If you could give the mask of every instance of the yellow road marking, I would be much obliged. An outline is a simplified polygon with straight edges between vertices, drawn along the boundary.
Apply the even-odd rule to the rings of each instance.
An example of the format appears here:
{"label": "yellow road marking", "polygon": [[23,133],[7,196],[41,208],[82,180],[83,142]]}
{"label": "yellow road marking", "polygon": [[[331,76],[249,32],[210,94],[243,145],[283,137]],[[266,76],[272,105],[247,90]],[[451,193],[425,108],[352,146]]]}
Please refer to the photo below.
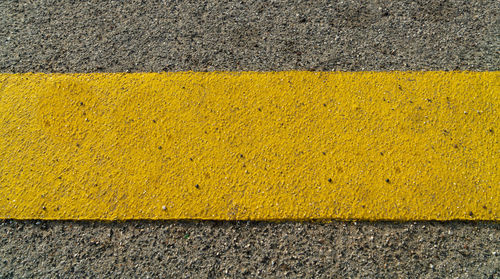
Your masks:
{"label": "yellow road marking", "polygon": [[267,220],[288,219],[447,220],[455,219],[500,220],[500,146],[499,142],[500,72],[366,72],[350,73],[288,72],[198,73],[180,73],[110,74],[0,74],[0,217],[22,219],[240,219]]}

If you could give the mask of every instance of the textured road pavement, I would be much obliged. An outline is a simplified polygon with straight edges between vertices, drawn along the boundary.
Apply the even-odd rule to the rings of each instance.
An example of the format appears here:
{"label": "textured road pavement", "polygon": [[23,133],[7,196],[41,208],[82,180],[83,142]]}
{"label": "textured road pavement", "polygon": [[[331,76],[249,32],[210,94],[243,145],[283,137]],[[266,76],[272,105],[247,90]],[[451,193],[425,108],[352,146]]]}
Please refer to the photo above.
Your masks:
{"label": "textured road pavement", "polygon": [[500,29],[498,14],[500,4],[496,1],[340,1],[315,1],[311,3],[304,1],[132,1],[110,1],[106,3],[99,1],[5,1],[0,2],[0,36],[3,40],[0,52],[0,71],[5,72],[80,72],[169,71],[192,70],[196,71],[219,70],[285,70],[296,69],[329,71],[334,70],[354,71],[365,70],[498,70],[499,61]]}
{"label": "textured road pavement", "polygon": [[50,221],[46,222],[6,221],[0,225],[0,269],[2,278],[18,277],[67,278],[97,277],[104,278],[116,277],[123,278],[225,278],[265,277],[312,278],[497,278],[500,264],[499,245],[499,224],[450,222],[443,223],[433,222],[402,223],[376,222],[334,222],[326,224],[309,223],[225,222],[161,222],[139,221],[120,223]]}
{"label": "textured road pavement", "polygon": [[[340,1],[336,3],[295,1],[264,1],[246,2],[212,1],[201,3],[194,1],[131,1],[127,3],[92,1],[83,3],[71,1],[1,1],[0,6],[0,72],[100,72],[248,70],[436,70],[500,70],[500,27],[498,15],[500,4],[496,1],[388,1]],[[399,223],[387,222],[277,223],[255,222],[161,222],[139,221],[119,223],[97,222],[51,222],[6,220],[0,222],[0,278],[43,277],[170,277],[176,278],[253,277],[275,277],[454,278],[496,278],[500,276],[500,224],[488,222],[415,222]]]}

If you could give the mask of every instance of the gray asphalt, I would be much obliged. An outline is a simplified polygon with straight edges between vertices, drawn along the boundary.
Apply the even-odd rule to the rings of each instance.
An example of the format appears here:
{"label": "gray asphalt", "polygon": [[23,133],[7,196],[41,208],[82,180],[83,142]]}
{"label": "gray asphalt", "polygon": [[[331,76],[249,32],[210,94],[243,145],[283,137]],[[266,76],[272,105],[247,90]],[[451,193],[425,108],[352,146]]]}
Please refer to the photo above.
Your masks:
{"label": "gray asphalt", "polygon": [[499,225],[490,223],[434,222],[401,223],[385,222],[334,222],[326,224],[289,222],[285,223],[250,222],[162,222],[138,221],[121,223],[77,222],[6,221],[0,224],[0,253],[1,257],[0,268],[2,277],[36,278],[80,278],[84,277],[117,278],[242,278],[246,277],[289,278],[498,278],[500,263],[499,254],[500,238]]}
{"label": "gray asphalt", "polygon": [[221,70],[288,70],[292,69],[357,71],[364,70],[499,70],[500,28],[498,14],[500,7],[499,1],[341,1],[331,5],[328,1],[185,1],[47,1],[19,1],[3,0],[0,4],[0,36],[2,40],[0,51],[0,72],[104,72],[145,71],[149,72],[194,70],[198,71]]}
{"label": "gray asphalt", "polygon": [[[21,1],[5,0],[0,2],[0,72],[131,72],[240,70],[341,70],[345,71],[430,70],[471,70],[498,71],[500,67],[500,1],[341,1],[331,4],[327,1],[155,1]],[[298,278],[500,278],[500,222],[334,222],[328,223],[298,222],[273,223],[263,222],[159,222],[143,221],[121,222],[0,221],[0,278],[31,278],[129,277],[208,278],[277,277]]]}

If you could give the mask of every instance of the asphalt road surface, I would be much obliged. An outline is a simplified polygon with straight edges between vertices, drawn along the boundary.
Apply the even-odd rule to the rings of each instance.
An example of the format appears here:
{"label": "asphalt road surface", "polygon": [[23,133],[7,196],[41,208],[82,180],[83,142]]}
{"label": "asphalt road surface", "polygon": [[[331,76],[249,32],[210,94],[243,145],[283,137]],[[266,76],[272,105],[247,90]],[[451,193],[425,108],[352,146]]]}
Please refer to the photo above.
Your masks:
{"label": "asphalt road surface", "polygon": [[[133,72],[243,70],[267,71],[288,70],[341,71],[436,70],[461,70],[498,71],[500,67],[500,27],[498,13],[500,6],[498,1],[343,1],[332,3],[326,1],[210,1],[202,3],[195,1],[85,1],[7,1],[0,2],[0,72]],[[278,277],[297,278],[500,278],[500,224],[496,222],[333,222],[327,223],[301,222],[158,222],[144,221],[112,222],[26,221],[0,220],[0,278],[139,277],[204,278]]]}

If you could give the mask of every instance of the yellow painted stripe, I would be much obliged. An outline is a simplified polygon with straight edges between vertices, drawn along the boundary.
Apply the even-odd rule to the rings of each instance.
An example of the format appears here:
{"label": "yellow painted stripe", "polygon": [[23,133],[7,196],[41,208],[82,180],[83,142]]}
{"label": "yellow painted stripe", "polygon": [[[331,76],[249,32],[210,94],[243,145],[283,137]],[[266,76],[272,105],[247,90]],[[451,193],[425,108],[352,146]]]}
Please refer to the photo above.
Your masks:
{"label": "yellow painted stripe", "polygon": [[110,74],[0,74],[0,217],[26,219],[243,219],[266,220],[289,219],[448,220],[455,219],[500,220],[500,146],[499,142],[500,72],[363,72],[351,73],[288,72],[198,73],[180,73]]}

